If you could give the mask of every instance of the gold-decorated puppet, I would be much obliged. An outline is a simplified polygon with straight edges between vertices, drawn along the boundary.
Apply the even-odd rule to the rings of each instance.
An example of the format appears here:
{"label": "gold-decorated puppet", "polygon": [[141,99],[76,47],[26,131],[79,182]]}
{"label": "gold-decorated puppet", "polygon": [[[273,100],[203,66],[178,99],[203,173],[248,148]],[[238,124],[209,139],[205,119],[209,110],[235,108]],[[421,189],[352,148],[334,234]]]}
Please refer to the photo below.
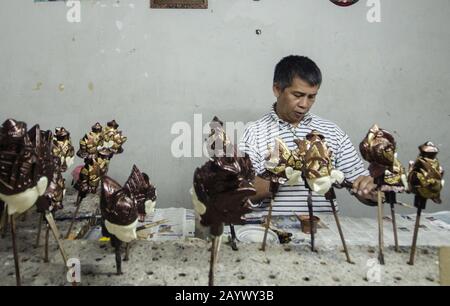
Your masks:
{"label": "gold-decorated puppet", "polygon": [[71,231],[79,211],[82,200],[90,193],[95,194],[102,178],[106,175],[109,169],[109,165],[110,161],[114,155],[119,154],[123,152],[123,145],[127,139],[118,128],[117,121],[113,120],[107,123],[106,127],[102,127],[98,122],[91,127],[91,131],[84,136],[80,141],[80,147],[77,153],[78,156],[84,159],[84,166],[79,168],[81,172],[74,174],[77,179],[74,186],[78,193],[75,210],[73,214],[71,223],[66,234],[66,238],[70,237]]}
{"label": "gold-decorated puppet", "polygon": [[426,202],[429,199],[438,204],[441,203],[440,193],[444,185],[444,178],[443,180],[444,170],[440,165],[437,156],[439,149],[431,142],[427,142],[422,145],[419,148],[420,153],[416,160],[410,162],[408,177],[409,191],[410,192],[415,194],[414,204],[417,209],[417,213],[413,239],[409,263],[410,265],[414,265],[418,233],[420,225],[421,212],[426,208]]}
{"label": "gold-decorated puppet", "polygon": [[[297,155],[301,156],[303,167],[302,173],[308,189],[308,195],[307,199],[309,215],[310,227],[312,229],[314,220],[312,194],[313,191],[324,196],[330,203],[346,256],[347,262],[352,263],[349,254],[336,209],[335,203],[336,197],[333,186],[340,186],[344,181],[344,174],[340,171],[334,168],[333,163],[333,153],[328,147],[324,136],[316,130],[312,130],[303,140],[299,139],[295,140],[297,147]],[[311,249],[315,251],[314,240],[314,231],[311,229]]]}

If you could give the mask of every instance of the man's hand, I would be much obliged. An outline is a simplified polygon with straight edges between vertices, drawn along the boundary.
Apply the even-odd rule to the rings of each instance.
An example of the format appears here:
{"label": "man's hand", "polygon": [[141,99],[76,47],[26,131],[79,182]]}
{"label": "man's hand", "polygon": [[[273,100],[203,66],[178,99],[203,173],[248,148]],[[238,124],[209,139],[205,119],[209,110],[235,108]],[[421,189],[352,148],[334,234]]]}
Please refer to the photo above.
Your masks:
{"label": "man's hand", "polygon": [[263,200],[267,198],[271,198],[272,196],[272,192],[270,192],[270,181],[264,179],[256,175],[255,179],[254,186],[256,190],[256,195],[249,197],[250,201],[253,203],[258,203]]}
{"label": "man's hand", "polygon": [[359,176],[354,182],[353,184],[352,191],[356,196],[359,200],[365,204],[368,204],[367,200],[375,202],[377,202],[377,195],[376,190],[377,186],[374,182],[374,181],[373,177],[369,176]]}

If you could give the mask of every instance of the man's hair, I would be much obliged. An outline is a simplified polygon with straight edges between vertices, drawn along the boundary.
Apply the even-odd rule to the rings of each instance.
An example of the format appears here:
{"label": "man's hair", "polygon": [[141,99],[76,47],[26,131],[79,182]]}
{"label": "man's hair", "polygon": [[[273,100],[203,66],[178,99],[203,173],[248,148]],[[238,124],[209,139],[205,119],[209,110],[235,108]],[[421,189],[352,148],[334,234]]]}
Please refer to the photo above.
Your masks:
{"label": "man's hair", "polygon": [[294,78],[297,77],[306,82],[311,86],[320,86],[322,81],[322,75],[320,70],[318,66],[310,59],[308,57],[295,55],[291,55],[282,59],[275,67],[274,80],[273,79],[274,84],[278,85],[281,90],[282,91],[291,85]]}

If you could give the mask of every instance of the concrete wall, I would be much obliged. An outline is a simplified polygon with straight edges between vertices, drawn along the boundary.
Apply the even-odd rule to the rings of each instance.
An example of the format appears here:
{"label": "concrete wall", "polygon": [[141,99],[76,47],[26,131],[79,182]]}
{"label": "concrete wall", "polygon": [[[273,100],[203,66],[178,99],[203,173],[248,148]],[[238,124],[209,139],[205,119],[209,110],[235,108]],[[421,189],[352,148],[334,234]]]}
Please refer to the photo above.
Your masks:
{"label": "concrete wall", "polygon": [[[369,23],[366,19],[368,8],[364,0],[349,8],[340,8],[325,0],[210,0],[208,10],[149,10],[149,0],[92,1],[82,0],[81,23],[69,23],[66,19],[67,8],[64,2],[35,3],[31,0],[3,0],[0,7],[0,121],[12,117],[47,128],[63,125],[71,131],[75,144],[96,120],[104,123],[114,117],[129,138],[123,154],[112,161],[110,175],[124,182],[134,162],[149,174],[159,190],[159,203],[162,207],[175,206],[191,207],[189,191],[194,169],[204,162],[203,158],[172,158],[170,148],[174,137],[170,131],[176,121],[185,121],[193,125],[194,113],[202,114],[204,124],[216,114],[226,121],[252,121],[263,115],[274,100],[271,90],[273,67],[280,58],[289,54],[305,54],[314,59],[323,71],[325,81],[312,111],[339,124],[357,145],[374,121],[394,132],[398,141],[400,160],[405,163],[418,155],[417,146],[427,140],[435,141],[441,150],[440,159],[445,169],[450,169],[450,123],[450,62],[447,57],[450,53],[450,0],[409,0],[381,1],[381,23]],[[375,214],[375,210],[361,205],[341,191],[339,195],[344,213],[355,216]],[[449,209],[450,190],[446,188],[443,193],[444,206],[430,204],[428,209]],[[404,200],[412,201],[411,195]]]}

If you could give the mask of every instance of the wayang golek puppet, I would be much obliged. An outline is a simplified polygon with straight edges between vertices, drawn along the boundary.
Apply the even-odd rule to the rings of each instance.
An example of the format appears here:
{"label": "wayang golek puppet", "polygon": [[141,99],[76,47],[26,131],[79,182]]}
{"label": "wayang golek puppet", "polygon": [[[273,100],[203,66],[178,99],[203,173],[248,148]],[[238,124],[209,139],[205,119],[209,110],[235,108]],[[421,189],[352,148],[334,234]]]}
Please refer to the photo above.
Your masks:
{"label": "wayang golek puppet", "polygon": [[84,165],[81,169],[74,187],[78,192],[76,204],[76,208],[73,214],[71,223],[67,232],[66,238],[70,237],[72,228],[79,211],[82,201],[89,193],[94,194],[96,193],[100,184],[101,180],[108,172],[110,161],[114,155],[119,154],[123,152],[123,145],[127,139],[118,128],[119,126],[115,120],[108,122],[106,127],[102,127],[98,122],[91,127],[91,131],[84,136],[79,142],[80,148],[76,155],[84,159]]}
{"label": "wayang golek puppet", "polygon": [[[48,191],[49,184],[53,179],[56,172],[55,169],[61,166],[60,159],[53,155],[53,136],[51,131],[42,131],[38,125],[34,126],[28,131],[26,123],[12,119],[9,119],[5,121],[0,129],[0,200],[4,211],[2,214],[10,221],[16,277],[16,284],[20,287],[21,281],[19,259],[17,248],[15,218],[29,209],[38,202],[41,202],[42,198]],[[67,263],[67,257],[60,241],[58,231],[49,207],[44,206],[40,208],[44,213],[45,218],[57,242],[65,264]],[[6,228],[6,224],[2,225]]]}
{"label": "wayang golek puppet", "polygon": [[407,188],[407,183],[405,171],[397,157],[397,149],[395,140],[391,133],[385,130],[380,128],[376,124],[371,127],[366,136],[360,144],[360,152],[364,159],[369,162],[369,171],[377,186],[378,228],[379,226],[379,261],[383,266],[385,262],[384,253],[383,216],[383,192],[386,200],[390,204],[393,227],[395,247],[396,251],[399,251],[398,239],[396,223],[395,204],[397,204],[396,193],[404,192]]}
{"label": "wayang golek puppet", "polygon": [[143,173],[134,165],[131,174],[126,182],[122,187],[118,182],[107,176],[104,177],[101,184],[101,191],[100,206],[102,218],[102,228],[103,236],[111,238],[111,243],[115,250],[116,265],[117,275],[122,274],[121,245],[126,242],[126,253],[124,261],[127,261],[129,257],[129,247],[131,242],[137,239],[137,230],[138,221],[144,222],[146,215],[154,211],[156,203],[156,189],[151,183],[147,174]]}
{"label": "wayang golek puppet", "polygon": [[251,211],[251,204],[248,198],[256,193],[256,191],[252,184],[255,176],[249,156],[245,154],[242,156],[232,144],[225,141],[226,136],[221,128],[222,123],[216,116],[211,123],[212,139],[217,141],[207,142],[210,154],[210,160],[206,162],[203,166],[196,169],[194,173],[192,196],[193,204],[196,211],[200,216],[202,225],[208,227],[212,240],[209,276],[209,285],[214,286],[214,275],[215,265],[217,261],[221,238],[225,224],[244,224],[245,220],[244,216]]}

